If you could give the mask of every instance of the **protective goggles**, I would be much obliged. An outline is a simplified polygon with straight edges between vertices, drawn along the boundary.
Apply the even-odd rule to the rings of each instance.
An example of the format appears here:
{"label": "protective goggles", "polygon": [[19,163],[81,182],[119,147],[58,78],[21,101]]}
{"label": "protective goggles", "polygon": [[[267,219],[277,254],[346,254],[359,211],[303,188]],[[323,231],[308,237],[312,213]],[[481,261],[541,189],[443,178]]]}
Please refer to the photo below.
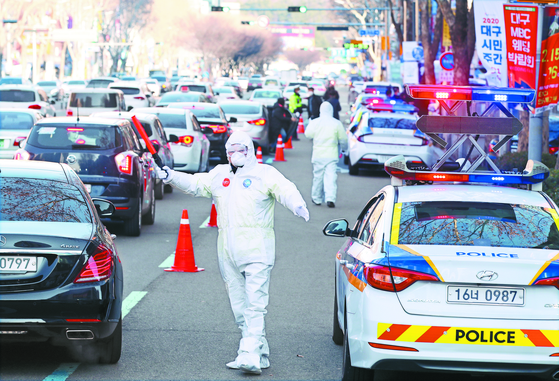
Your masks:
{"label": "protective goggles", "polygon": [[248,151],[248,147],[244,145],[240,144],[232,144],[227,150],[227,154],[230,156],[234,154],[235,152],[239,152],[243,154],[243,155],[247,155]]}

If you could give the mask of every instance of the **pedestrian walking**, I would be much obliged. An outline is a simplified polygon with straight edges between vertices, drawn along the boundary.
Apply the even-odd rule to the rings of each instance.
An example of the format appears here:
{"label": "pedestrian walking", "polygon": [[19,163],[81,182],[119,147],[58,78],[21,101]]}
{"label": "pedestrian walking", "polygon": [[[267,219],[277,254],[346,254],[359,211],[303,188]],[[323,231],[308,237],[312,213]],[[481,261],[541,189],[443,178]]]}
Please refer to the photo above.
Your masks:
{"label": "pedestrian walking", "polygon": [[315,119],[319,117],[319,113],[320,105],[322,104],[322,100],[320,96],[315,95],[313,86],[309,88],[308,109],[308,115],[310,120]]}
{"label": "pedestrian walking", "polygon": [[285,139],[292,123],[297,121],[297,119],[291,115],[289,111],[285,107],[285,101],[283,97],[279,97],[274,105],[272,111],[270,126],[270,145],[271,147],[270,152],[274,153],[276,150],[276,145],[278,137],[281,133],[283,141],[287,141]]}
{"label": "pedestrian walking", "polygon": [[331,90],[329,93],[329,98],[326,100],[332,105],[333,109],[333,116],[334,118],[340,120],[339,113],[341,110],[341,106],[339,100],[339,93],[335,90]]}
{"label": "pedestrian walking", "polygon": [[199,197],[213,198],[217,211],[217,220],[219,231],[217,248],[219,268],[227,289],[234,317],[242,335],[236,359],[225,366],[234,369],[240,369],[246,373],[260,374],[262,369],[270,366],[269,357],[269,348],[265,335],[265,324],[264,320],[269,299],[269,288],[270,274],[275,261],[274,210],[275,200],[298,216],[308,221],[309,215],[306,204],[296,186],[272,166],[257,163],[252,140],[249,135],[241,131],[235,131],[226,142],[227,155],[229,163],[218,165],[208,173],[189,174],[172,170],[168,167],[157,168],[157,174],[164,182],[186,193]]}
{"label": "pedestrian walking", "polygon": [[335,207],[337,192],[337,165],[339,158],[339,146],[345,150],[347,143],[347,136],[345,131],[341,122],[333,117],[334,110],[330,102],[324,102],[320,107],[320,117],[310,121],[305,132],[305,136],[313,140],[313,149],[311,161],[313,165],[312,200],[313,204],[320,205],[325,200],[328,206],[332,208]]}

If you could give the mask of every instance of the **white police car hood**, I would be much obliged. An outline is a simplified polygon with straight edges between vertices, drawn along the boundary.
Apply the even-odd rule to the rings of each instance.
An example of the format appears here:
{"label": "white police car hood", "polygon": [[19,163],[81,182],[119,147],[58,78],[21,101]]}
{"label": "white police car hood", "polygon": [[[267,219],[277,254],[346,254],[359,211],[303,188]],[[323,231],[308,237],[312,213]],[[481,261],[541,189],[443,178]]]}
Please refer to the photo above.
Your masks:
{"label": "white police car hood", "polygon": [[[403,268],[436,276],[440,282],[419,282],[397,293],[403,308],[410,314],[457,317],[469,316],[504,319],[511,318],[511,313],[518,319],[556,319],[559,309],[559,293],[556,287],[534,284],[543,279],[559,276],[559,250],[472,246],[414,245],[388,245],[390,267]],[[517,303],[515,308],[506,303],[512,298],[510,291],[516,291],[515,298]],[[473,290],[478,299],[473,304],[471,297],[463,293],[471,294]],[[507,290],[508,300],[503,300],[503,290]],[[461,297],[460,302],[456,300],[459,292]]]}

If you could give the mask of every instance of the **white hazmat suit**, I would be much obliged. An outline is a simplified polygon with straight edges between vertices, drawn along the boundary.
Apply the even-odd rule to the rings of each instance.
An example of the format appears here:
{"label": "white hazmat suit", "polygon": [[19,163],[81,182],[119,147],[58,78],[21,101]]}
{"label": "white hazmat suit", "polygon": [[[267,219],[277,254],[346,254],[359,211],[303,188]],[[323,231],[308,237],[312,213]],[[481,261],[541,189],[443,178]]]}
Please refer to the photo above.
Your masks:
{"label": "white hazmat suit", "polygon": [[333,206],[336,200],[337,190],[337,165],[339,158],[339,144],[344,150],[347,145],[347,135],[341,122],[333,117],[334,111],[332,105],[328,102],[323,102],[320,107],[320,117],[310,121],[305,132],[305,136],[313,140],[313,147],[312,160],[313,168],[312,199],[315,204],[320,204],[325,200],[329,206]]}
{"label": "white hazmat suit", "polygon": [[[218,165],[208,173],[186,174],[163,168],[169,175],[166,179],[163,171],[158,170],[165,182],[186,193],[200,197],[213,197],[217,211],[217,220],[219,231],[217,248],[220,271],[225,282],[235,320],[242,334],[237,358],[226,366],[250,373],[260,373],[261,369],[269,366],[269,349],[265,334],[265,324],[264,319],[269,298],[268,294],[270,273],[275,260],[274,209],[275,201],[279,202],[294,213],[308,221],[309,215],[305,202],[294,184],[288,180],[276,169],[269,165],[257,163],[252,140],[246,133],[238,131],[233,133],[227,141],[226,146],[230,163],[237,164],[236,173],[230,164]],[[244,147],[241,153],[234,151],[239,147]]]}

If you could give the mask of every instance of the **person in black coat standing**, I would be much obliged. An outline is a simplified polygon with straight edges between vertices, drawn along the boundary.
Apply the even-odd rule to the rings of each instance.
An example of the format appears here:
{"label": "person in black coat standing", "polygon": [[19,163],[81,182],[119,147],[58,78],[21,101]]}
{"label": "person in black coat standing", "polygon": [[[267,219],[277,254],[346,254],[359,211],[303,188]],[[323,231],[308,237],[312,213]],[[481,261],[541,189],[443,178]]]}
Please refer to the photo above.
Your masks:
{"label": "person in black coat standing", "polygon": [[279,97],[274,105],[272,111],[270,121],[269,141],[270,143],[270,152],[274,153],[276,149],[277,140],[279,135],[282,134],[282,139],[286,136],[290,126],[292,122],[297,121],[285,107],[285,101],[283,97]]}
{"label": "person in black coat standing", "polygon": [[310,95],[308,99],[308,111],[309,119],[314,119],[319,117],[319,112],[320,106],[322,103],[322,98],[314,94],[314,88],[310,87],[308,90]]}
{"label": "person in black coat standing", "polygon": [[340,120],[339,113],[341,110],[341,106],[339,100],[339,94],[335,89],[331,88],[329,92],[327,92],[327,97],[328,95],[327,102],[328,102],[332,104],[334,111],[334,118]]}

